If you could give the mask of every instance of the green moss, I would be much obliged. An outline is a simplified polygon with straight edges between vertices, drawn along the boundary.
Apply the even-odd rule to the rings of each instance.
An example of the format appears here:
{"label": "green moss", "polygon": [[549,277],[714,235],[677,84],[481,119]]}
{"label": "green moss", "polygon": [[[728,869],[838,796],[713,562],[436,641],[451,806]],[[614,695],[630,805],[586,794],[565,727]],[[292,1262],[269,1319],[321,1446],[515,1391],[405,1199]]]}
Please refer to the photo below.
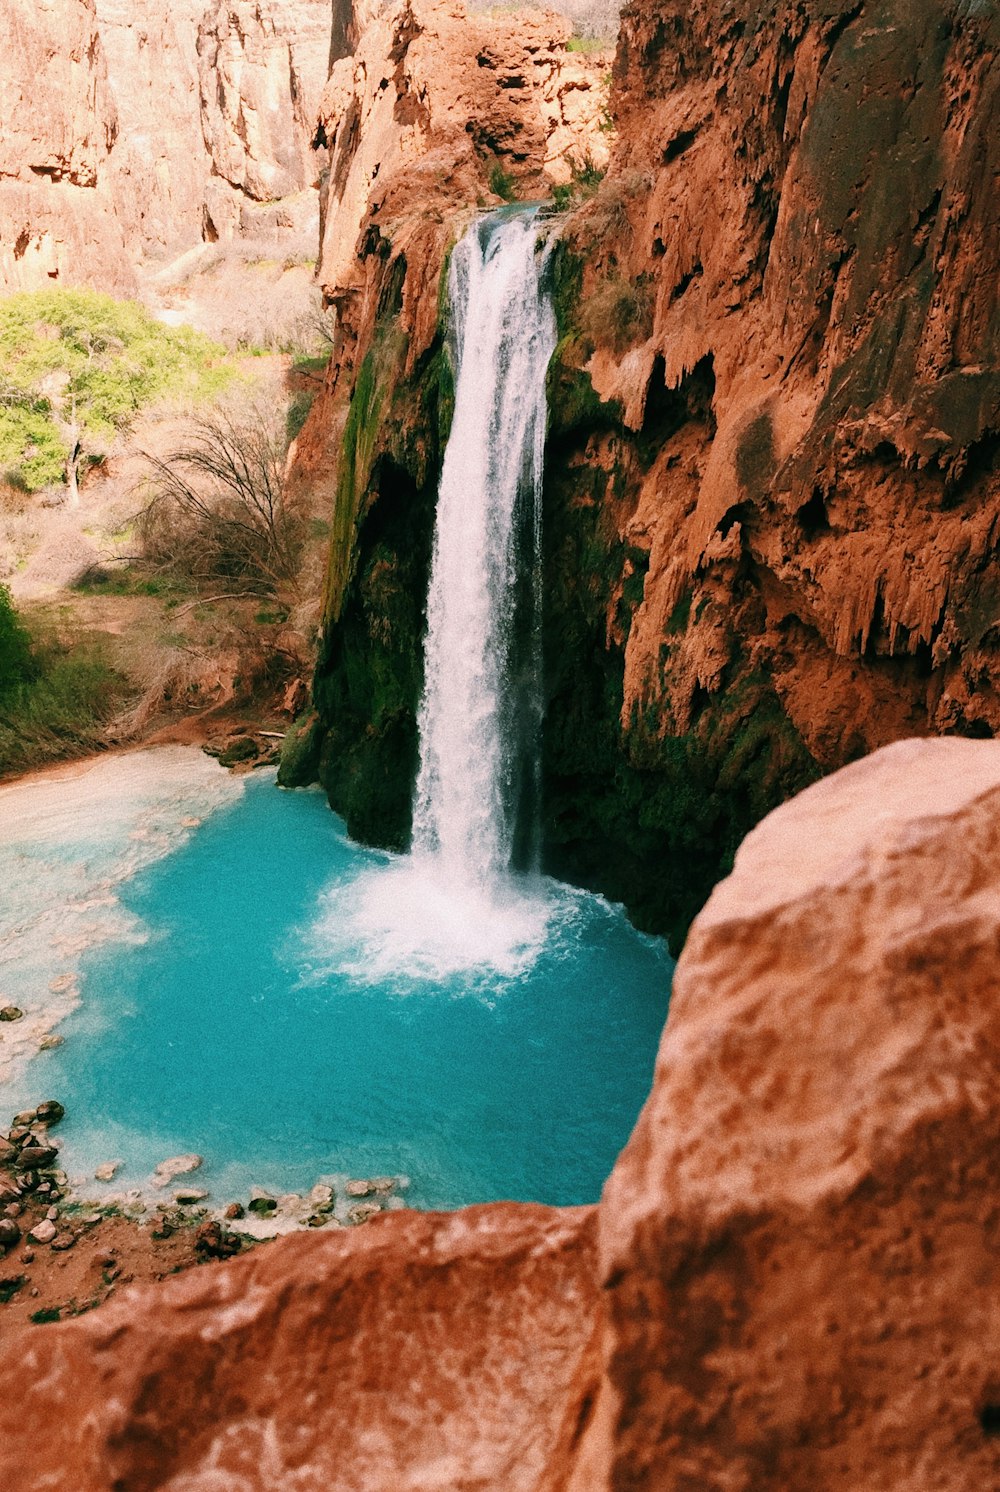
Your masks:
{"label": "green moss", "polygon": [[297,719],[288,729],[282,744],[277,780],[279,787],[294,788],[306,786],[316,781],[324,735],[323,727],[316,710],[311,710]]}

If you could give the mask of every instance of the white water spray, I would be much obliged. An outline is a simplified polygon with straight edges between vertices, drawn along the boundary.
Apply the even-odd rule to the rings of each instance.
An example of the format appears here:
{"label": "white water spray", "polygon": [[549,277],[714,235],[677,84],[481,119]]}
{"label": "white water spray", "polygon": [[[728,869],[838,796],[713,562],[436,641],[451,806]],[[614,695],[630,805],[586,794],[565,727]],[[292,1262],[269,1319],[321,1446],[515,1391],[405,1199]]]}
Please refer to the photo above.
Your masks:
{"label": "white water spray", "polygon": [[456,401],[440,486],[428,606],[424,693],[419,716],[421,755],[414,809],[413,854],[434,859],[447,881],[488,889],[509,872],[519,836],[522,861],[535,860],[541,710],[540,621],[540,519],[546,413],[545,374],[557,340],[554,313],[542,283],[544,267],[534,212],[477,222],[456,247],[450,269],[450,296],[455,318]]}
{"label": "white water spray", "polygon": [[358,879],[348,893],[333,893],[320,927],[321,967],[327,962],[368,983],[382,983],[398,972],[435,979],[490,971],[513,976],[530,967],[544,943],[553,903],[537,884],[512,872],[537,869],[541,715],[541,493],[546,416],[545,378],[556,340],[555,316],[544,284],[545,258],[534,210],[494,214],[472,225],[453,253],[449,281],[456,383],[455,410],[440,483],[428,604],[424,691],[419,714],[420,754],[410,855]]}

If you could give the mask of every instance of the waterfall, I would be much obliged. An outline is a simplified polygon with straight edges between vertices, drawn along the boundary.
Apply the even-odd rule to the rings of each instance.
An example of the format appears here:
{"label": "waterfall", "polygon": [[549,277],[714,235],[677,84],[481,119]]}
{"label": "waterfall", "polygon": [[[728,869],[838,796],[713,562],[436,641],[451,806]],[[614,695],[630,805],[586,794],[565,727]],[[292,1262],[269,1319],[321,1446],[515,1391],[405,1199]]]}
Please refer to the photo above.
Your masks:
{"label": "waterfall", "polygon": [[546,418],[545,377],[556,342],[555,316],[543,282],[546,253],[539,250],[535,209],[481,218],[453,250],[449,279],[456,384],[454,416],[441,476],[428,603],[424,693],[419,713],[420,765],[414,801],[413,855],[432,860],[451,883],[488,888],[506,875],[513,862],[537,868],[539,745],[542,708],[540,642],[541,489]]}
{"label": "waterfall", "polygon": [[541,716],[541,490],[546,419],[545,377],[556,340],[555,316],[543,282],[547,249],[539,247],[537,209],[504,209],[475,223],[455,248],[449,268],[456,406],[441,475],[429,589],[424,691],[419,710],[420,762],[415,792],[411,851],[332,894],[317,929],[323,959],[357,981],[384,986],[404,970],[407,978],[460,979],[462,989],[495,988],[495,975],[518,977],[531,968],[545,944],[552,914],[552,896],[539,877],[514,874],[537,869]]}

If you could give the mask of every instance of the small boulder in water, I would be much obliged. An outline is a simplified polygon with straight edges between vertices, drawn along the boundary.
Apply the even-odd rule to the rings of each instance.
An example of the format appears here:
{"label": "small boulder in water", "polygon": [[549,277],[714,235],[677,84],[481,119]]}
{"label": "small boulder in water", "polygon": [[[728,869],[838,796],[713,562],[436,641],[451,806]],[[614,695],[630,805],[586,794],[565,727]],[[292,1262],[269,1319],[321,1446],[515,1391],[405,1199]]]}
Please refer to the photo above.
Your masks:
{"label": "small boulder in water", "polygon": [[13,1005],[8,1005],[0,1008],[0,1021],[9,1022],[20,1020],[24,1014],[23,1010]]}
{"label": "small boulder in water", "polygon": [[245,1210],[241,1203],[233,1202],[226,1207],[224,1213],[224,1217],[230,1220],[238,1220],[245,1217]]}
{"label": "small boulder in water", "polygon": [[348,1220],[355,1225],[363,1224],[381,1212],[380,1204],[373,1202],[363,1202],[351,1207],[348,1212]]}
{"label": "small boulder in water", "polygon": [[334,1200],[334,1189],[329,1185],[322,1183],[316,1183],[309,1192],[307,1200],[311,1207],[317,1211],[323,1211],[332,1208]]}
{"label": "small boulder in water", "polygon": [[263,1193],[257,1193],[256,1195],[252,1195],[248,1205],[248,1211],[260,1216],[271,1216],[277,1209],[278,1203],[275,1198]]}
{"label": "small boulder in water", "polygon": [[154,1171],[153,1184],[158,1187],[164,1187],[177,1176],[190,1173],[200,1168],[203,1163],[203,1156],[191,1153],[169,1158],[157,1164]]}
{"label": "small boulder in water", "polygon": [[393,1191],[396,1185],[396,1181],[395,1177],[381,1176],[372,1178],[369,1183],[372,1192],[382,1195],[387,1195]]}
{"label": "small boulder in water", "polygon": [[39,1049],[42,1051],[54,1050],[64,1044],[64,1039],[61,1035],[49,1034],[42,1038],[39,1044]]}
{"label": "small boulder in water", "polygon": [[12,1129],[18,1129],[30,1127],[37,1117],[36,1110],[26,1110],[15,1115],[12,1121]]}
{"label": "small boulder in water", "polygon": [[205,1200],[209,1194],[207,1190],[191,1187],[174,1190],[173,1196],[176,1203],[181,1206],[189,1206]]}
{"label": "small boulder in water", "polygon": [[35,1117],[40,1124],[50,1126],[61,1121],[65,1114],[64,1106],[55,1100],[48,1100],[40,1104],[35,1112]]}
{"label": "small boulder in water", "polygon": [[95,1169],[94,1175],[95,1179],[104,1182],[111,1182],[122,1163],[119,1161],[111,1161],[98,1165]]}
{"label": "small boulder in water", "polygon": [[353,1197],[365,1197],[370,1195],[374,1189],[372,1181],[363,1179],[352,1179],[347,1182],[345,1190],[347,1195]]}

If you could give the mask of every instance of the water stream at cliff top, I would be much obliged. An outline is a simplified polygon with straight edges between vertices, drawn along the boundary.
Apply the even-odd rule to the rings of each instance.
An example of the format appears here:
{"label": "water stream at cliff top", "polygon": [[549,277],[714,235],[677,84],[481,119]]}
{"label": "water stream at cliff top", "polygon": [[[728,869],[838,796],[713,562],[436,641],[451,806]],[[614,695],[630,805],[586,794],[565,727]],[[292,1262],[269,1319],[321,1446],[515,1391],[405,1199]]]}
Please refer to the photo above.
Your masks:
{"label": "water stream at cliff top", "polygon": [[[216,1202],[245,1197],[251,1184],[299,1192],[325,1175],[407,1175],[413,1205],[447,1207],[500,1198],[566,1203],[595,1200],[648,1090],[673,967],[662,942],[636,933],[620,908],[539,875],[537,838],[541,707],[539,535],[546,369],[556,335],[533,213],[499,213],[473,226],[454,252],[451,268],[457,403],[441,481],[432,569],[412,853],[397,857],[354,845],[319,791],[275,792],[272,772],[236,780],[193,750],[154,749],[0,792],[0,1002],[21,1005],[25,1021],[0,1027],[0,1116],[53,1095],[65,1104],[63,1165],[94,1196],[97,1164],[122,1161],[114,1187],[145,1186],[160,1159],[191,1150],[206,1157],[195,1179]],[[31,1044],[55,1021],[65,1044],[30,1057]]]}

